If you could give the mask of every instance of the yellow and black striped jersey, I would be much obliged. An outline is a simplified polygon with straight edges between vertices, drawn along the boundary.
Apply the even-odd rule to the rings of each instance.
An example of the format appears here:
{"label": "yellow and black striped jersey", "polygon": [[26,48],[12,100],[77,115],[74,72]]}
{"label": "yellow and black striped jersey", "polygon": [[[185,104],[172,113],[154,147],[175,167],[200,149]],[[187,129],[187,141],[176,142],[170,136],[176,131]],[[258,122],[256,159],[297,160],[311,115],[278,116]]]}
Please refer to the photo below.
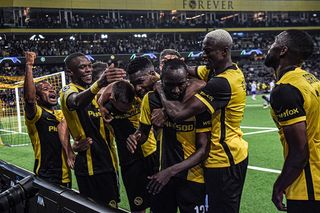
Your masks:
{"label": "yellow and black striped jersey", "polygon": [[111,102],[106,102],[105,106],[110,113],[113,119],[109,124],[108,127],[114,136],[117,143],[118,153],[120,161],[120,165],[128,165],[134,162],[134,161],[143,157],[146,157],[155,152],[157,147],[156,142],[153,132],[154,131],[150,131],[147,141],[141,146],[141,150],[134,153],[134,154],[130,153],[126,146],[126,141],[129,136],[135,132],[139,125],[140,109],[141,100],[135,97],[131,110],[125,113],[119,111],[113,106]]}
{"label": "yellow and black striped jersey", "polygon": [[34,173],[40,177],[50,182],[56,183],[58,184],[63,183],[67,183],[71,182],[71,174],[70,170],[67,165],[67,160],[66,155],[64,151],[58,134],[58,130],[57,126],[63,118],[63,114],[61,110],[50,110],[36,105],[36,112],[35,116],[31,120],[26,117],[25,123],[27,127],[29,136],[31,140],[33,146],[35,157]]}
{"label": "yellow and black striped jersey", "polygon": [[271,94],[271,98],[272,116],[279,130],[280,139],[284,149],[284,157],[286,157],[288,153],[288,146],[284,135],[283,128],[285,126],[292,125],[299,122],[306,122],[306,132],[308,141],[309,155],[309,160],[303,171],[300,175],[286,190],[286,198],[293,200],[320,200],[320,113],[319,80],[314,76],[298,67],[290,67],[289,71],[285,73],[277,83]]}
{"label": "yellow and black striped jersey", "polygon": [[242,138],[243,134],[240,128],[240,123],[243,118],[246,99],[246,92],[244,75],[240,69],[234,64],[221,73],[211,78],[205,87],[194,96],[205,104],[208,110],[213,114],[212,121],[211,146],[209,156],[205,164],[205,167],[210,168],[217,168],[228,167],[239,163],[246,159],[248,155],[248,143]]}
{"label": "yellow and black striped jersey", "polygon": [[214,73],[212,70],[205,65],[199,65],[201,66],[197,66],[195,72],[196,70],[195,74],[196,73],[198,79],[203,80],[207,82],[211,78]]}
{"label": "yellow and black striped jersey", "polygon": [[61,105],[63,113],[67,121],[68,127],[73,139],[84,139],[88,137],[92,138],[93,142],[88,150],[77,153],[75,164],[75,171],[76,175],[84,176],[97,174],[106,172],[115,171],[117,166],[111,148],[113,142],[113,138],[109,131],[106,131],[103,120],[100,113],[98,104],[95,97],[89,105],[75,110],[70,108],[67,104],[68,96],[74,93],[80,93],[86,89],[73,83],[71,83],[64,87],[60,93]]}
{"label": "yellow and black striped jersey", "polygon": [[[196,133],[205,132],[211,132],[211,116],[209,113],[205,112],[181,122],[175,123],[169,120],[165,124],[160,134],[160,170],[167,168],[182,161],[186,159],[196,151]],[[152,91],[146,94],[143,99],[141,106],[140,124],[143,128],[145,134],[147,134],[151,127],[151,116],[152,110],[162,108],[161,100],[158,94]],[[197,165],[197,166],[185,171],[180,172],[177,176],[194,182],[204,183],[203,172],[201,165]]]}

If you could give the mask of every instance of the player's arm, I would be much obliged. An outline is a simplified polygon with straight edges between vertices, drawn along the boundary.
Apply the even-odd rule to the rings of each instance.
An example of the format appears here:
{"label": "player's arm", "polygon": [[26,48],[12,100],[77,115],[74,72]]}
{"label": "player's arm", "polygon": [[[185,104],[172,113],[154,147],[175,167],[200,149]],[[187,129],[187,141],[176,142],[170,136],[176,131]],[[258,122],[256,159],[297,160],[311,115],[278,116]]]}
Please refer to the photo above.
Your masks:
{"label": "player's arm", "polygon": [[138,145],[139,146],[143,144],[143,143],[147,141],[151,128],[152,124],[151,123],[151,114],[149,102],[149,93],[144,96],[144,97],[141,103],[140,109],[140,113],[139,126],[135,133],[129,136],[126,141],[127,149],[132,153],[134,153]]}
{"label": "player's arm", "polygon": [[212,114],[216,111],[226,106],[229,101],[231,97],[231,89],[229,84],[227,80],[223,78],[212,78],[203,89],[200,90],[196,95],[192,96],[189,100],[184,102],[170,101],[166,98],[164,91],[161,85],[157,85],[156,88],[160,96],[163,105],[168,115],[172,120],[176,122],[181,121],[198,114],[203,112],[206,110]]}
{"label": "player's arm", "polygon": [[34,52],[27,52],[25,53],[26,65],[25,70],[24,89],[24,90],[25,110],[27,118],[30,119],[34,118],[36,114],[37,110],[36,105],[36,90],[35,85],[33,79],[33,73],[32,69],[36,55]]}
{"label": "player's arm", "polygon": [[[284,190],[294,182],[299,176],[307,164],[309,157],[309,152],[306,131],[305,112],[303,106],[303,98],[300,92],[292,86],[288,85],[281,85],[276,88],[272,95],[271,105],[279,121],[279,122],[283,129],[284,134],[288,147],[288,154],[286,158],[281,172],[274,185],[273,190],[272,201],[279,210],[286,210],[286,208],[282,202],[283,198]],[[290,115],[285,110],[292,110],[295,112]]]}
{"label": "player's arm", "polygon": [[101,115],[104,121],[104,122],[109,123],[112,119],[110,113],[104,105],[104,104],[108,102],[111,96],[113,84],[115,83],[111,83],[106,87],[99,91],[100,95],[100,96],[98,100],[98,103]]}
{"label": "player's arm", "polygon": [[58,132],[61,144],[62,144],[63,149],[66,154],[67,158],[67,163],[69,167],[73,169],[74,167],[75,155],[72,149],[70,142],[70,137],[68,129],[66,120],[64,119],[62,119],[58,125],[57,128],[58,128]]}
{"label": "player's arm", "polygon": [[67,100],[67,104],[70,109],[78,109],[86,106],[90,104],[93,99],[100,90],[102,88],[113,82],[121,80],[126,76],[126,74],[124,70],[119,68],[115,68],[114,66],[109,66],[102,74],[98,80],[94,83],[89,88],[82,92],[78,93],[73,93],[68,96]]}

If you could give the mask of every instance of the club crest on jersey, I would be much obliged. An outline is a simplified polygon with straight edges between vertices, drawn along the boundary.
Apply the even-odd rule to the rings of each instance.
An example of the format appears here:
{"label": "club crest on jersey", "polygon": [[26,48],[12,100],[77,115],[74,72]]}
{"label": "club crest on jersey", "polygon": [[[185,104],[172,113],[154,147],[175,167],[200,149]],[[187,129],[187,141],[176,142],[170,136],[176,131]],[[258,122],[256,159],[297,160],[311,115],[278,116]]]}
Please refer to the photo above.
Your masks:
{"label": "club crest on jersey", "polygon": [[62,91],[65,92],[71,87],[69,85],[65,85],[67,86],[63,87]]}

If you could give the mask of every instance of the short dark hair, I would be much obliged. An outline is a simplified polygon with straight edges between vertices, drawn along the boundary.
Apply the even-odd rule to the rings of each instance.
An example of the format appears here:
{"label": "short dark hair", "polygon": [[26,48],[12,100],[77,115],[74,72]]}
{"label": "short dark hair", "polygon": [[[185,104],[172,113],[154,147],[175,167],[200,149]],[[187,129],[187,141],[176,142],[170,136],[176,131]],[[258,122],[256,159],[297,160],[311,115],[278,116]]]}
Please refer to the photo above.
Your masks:
{"label": "short dark hair", "polygon": [[68,68],[70,68],[73,60],[78,57],[86,57],[85,54],[78,52],[74,52],[76,53],[73,53],[67,56],[64,60],[65,66]]}
{"label": "short dark hair", "polygon": [[115,82],[112,87],[112,91],[115,101],[118,101],[127,104],[132,103],[134,99],[135,95],[135,91],[133,86],[128,81],[122,80],[121,81]]}
{"label": "short dark hair", "polygon": [[166,56],[167,55],[174,55],[178,57],[179,58],[181,58],[182,57],[180,53],[176,50],[172,49],[164,49],[160,54],[160,60]]}
{"label": "short dark hair", "polygon": [[92,72],[92,81],[94,82],[99,79],[99,78],[104,71],[105,71],[107,67],[108,69],[108,64],[104,62],[99,61],[92,64],[93,71]]}
{"label": "short dark hair", "polygon": [[172,69],[176,70],[177,69],[182,68],[187,72],[185,73],[189,73],[187,71],[188,69],[184,61],[180,60],[182,59],[174,58],[176,59],[170,59],[164,62],[163,68],[161,74],[161,78],[166,75],[170,73]]}
{"label": "short dark hair", "polygon": [[299,57],[299,59],[305,60],[311,56],[313,52],[314,48],[314,45],[312,37],[307,33],[303,31],[299,30],[287,30],[283,32],[276,38],[279,39],[279,43],[281,43],[287,46],[289,50],[297,56]]}
{"label": "short dark hair", "polygon": [[153,64],[149,58],[145,57],[137,57],[130,61],[127,67],[127,72],[129,75],[138,72],[140,70],[144,70],[142,69],[148,68],[152,66],[153,66]]}

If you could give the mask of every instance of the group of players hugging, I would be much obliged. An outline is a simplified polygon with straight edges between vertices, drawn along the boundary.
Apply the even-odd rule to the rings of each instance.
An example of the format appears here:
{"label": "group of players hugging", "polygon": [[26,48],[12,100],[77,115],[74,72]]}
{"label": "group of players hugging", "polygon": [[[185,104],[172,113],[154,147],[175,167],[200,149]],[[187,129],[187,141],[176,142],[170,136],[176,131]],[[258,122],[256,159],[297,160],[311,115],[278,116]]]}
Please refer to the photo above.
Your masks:
{"label": "group of players hugging", "polygon": [[[45,180],[71,188],[71,175],[70,168],[74,170],[80,193],[98,203],[117,208],[119,201],[119,169],[126,190],[131,212],[145,212],[147,208],[156,213],[190,212],[239,212],[241,196],[248,164],[248,145],[240,128],[240,123],[243,118],[246,99],[246,88],[244,75],[231,58],[232,38],[227,31],[219,29],[209,32],[203,40],[203,51],[208,63],[204,66],[187,66],[179,53],[171,49],[164,49],[160,55],[160,65],[158,71],[147,57],[137,57],[129,62],[125,70],[102,62],[92,63],[83,53],[73,53],[65,58],[65,71],[70,80],[69,84],[60,90],[60,101],[58,105],[58,93],[52,85],[45,81],[34,83],[32,69],[36,55],[31,52],[26,52],[26,71],[24,88],[26,124],[33,146],[35,157],[34,173]],[[74,142],[70,144],[70,134]]]}

